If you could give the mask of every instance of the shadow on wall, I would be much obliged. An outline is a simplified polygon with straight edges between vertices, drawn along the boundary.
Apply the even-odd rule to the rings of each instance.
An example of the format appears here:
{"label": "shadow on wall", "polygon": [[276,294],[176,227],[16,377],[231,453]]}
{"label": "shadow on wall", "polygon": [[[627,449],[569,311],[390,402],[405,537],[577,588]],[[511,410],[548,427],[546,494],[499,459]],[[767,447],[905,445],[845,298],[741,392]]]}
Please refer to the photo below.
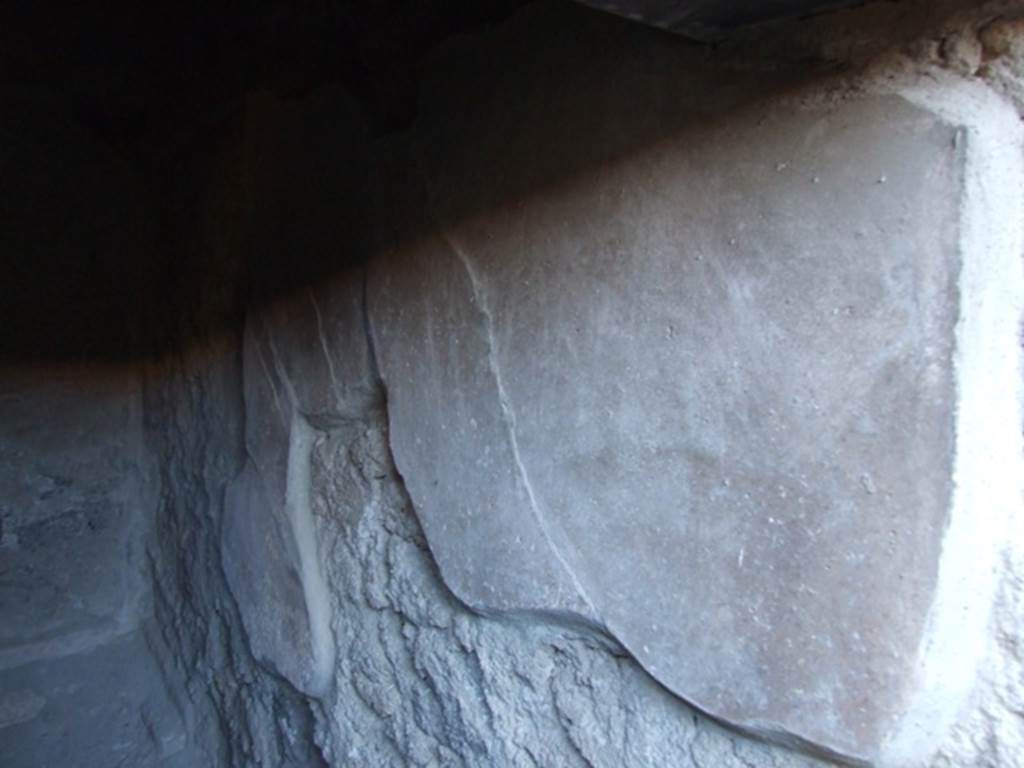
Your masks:
{"label": "shadow on wall", "polygon": [[[42,91],[5,90],[2,196],[4,215],[0,238],[6,256],[0,269],[0,295],[9,319],[0,330],[0,351],[7,359],[121,361],[153,358],[217,327],[238,328],[241,307],[320,283],[332,273],[365,263],[374,253],[430,229],[425,179],[439,172],[459,183],[437,214],[453,220],[541,196],[579,176],[594,173],[703,119],[701,111],[713,112],[733,96],[731,83],[718,80],[714,89],[700,84],[703,53],[680,39],[647,31],[643,48],[634,45],[637,27],[573,5],[555,5],[517,19],[518,35],[526,28],[534,43],[528,57],[498,60],[488,52],[495,40],[464,39],[447,46],[432,64],[419,109],[430,117],[428,130],[373,138],[363,107],[340,88],[330,86],[293,101],[256,93],[185,130],[154,132],[151,139],[113,149],[77,118],[78,113]],[[669,66],[690,72],[686,93],[638,91],[630,85],[645,71]],[[491,122],[503,112],[528,129],[497,147],[486,134],[466,143],[467,124]],[[541,105],[531,98],[531,83],[549,79],[557,69],[563,85]],[[448,116],[462,127],[457,147],[445,127]],[[502,175],[507,162],[527,164],[515,174]]]}
{"label": "shadow on wall", "polygon": [[[245,98],[224,85],[224,100],[197,113],[174,114],[167,126],[116,146],[107,142],[116,133],[59,91],[5,89],[2,201],[0,295],[10,319],[0,329],[0,354],[10,359],[149,360],[220,328],[238,330],[245,307],[316,284],[434,228],[434,220],[459,221],[548,196],[682,132],[709,130],[726,110],[751,99],[748,75],[714,70],[708,48],[569,3],[537,3],[516,16],[514,36],[530,38],[529,51],[495,56],[518,45],[501,27],[484,36],[456,38],[432,54],[420,92],[417,128],[381,136],[364,94],[352,97],[346,85],[326,85],[314,90],[251,91]],[[816,63],[800,58],[755,74],[764,94],[800,81]],[[637,88],[635,84],[673,67],[686,74],[678,89]],[[518,133],[472,132],[472,126],[500,123],[503,114]],[[430,186],[445,186],[444,200],[431,200]],[[558,75],[558,88],[540,88]]]}

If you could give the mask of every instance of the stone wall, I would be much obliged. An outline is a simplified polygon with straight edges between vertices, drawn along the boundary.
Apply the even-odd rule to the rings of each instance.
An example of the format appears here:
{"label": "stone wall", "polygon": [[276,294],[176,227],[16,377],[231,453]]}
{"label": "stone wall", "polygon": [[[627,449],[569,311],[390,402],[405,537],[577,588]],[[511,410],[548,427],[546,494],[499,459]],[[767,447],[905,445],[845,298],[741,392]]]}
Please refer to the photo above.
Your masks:
{"label": "stone wall", "polygon": [[[414,132],[380,142],[345,133],[361,160],[320,158],[316,146],[356,111],[339,92],[288,103],[260,95],[248,103],[241,169],[255,217],[239,226],[247,253],[310,253],[317,279],[263,282],[250,299],[241,361],[247,465],[228,486],[220,547],[228,584],[259,665],[309,697],[318,746],[328,764],[798,765],[829,758],[895,765],[1009,765],[1020,759],[1019,659],[1012,650],[1018,555],[1005,547],[1019,521],[1014,468],[1019,452],[1015,331],[1019,297],[1018,120],[998,93],[1011,91],[1006,44],[967,66],[981,16],[953,20],[949,36],[863,57],[845,77],[715,57],[638,27],[573,9],[540,7],[523,13],[490,35],[446,47],[431,67]],[[800,546],[785,527],[800,498],[816,510],[832,536]],[[671,528],[691,496],[716,509],[706,539]],[[760,524],[742,531],[722,526],[746,504]],[[829,642],[812,672],[795,671],[810,657],[809,637]],[[348,240],[334,234],[352,219],[372,224]],[[688,701],[750,735],[738,735],[688,706]],[[607,441],[619,458],[589,468]],[[607,527],[606,510],[619,510],[621,525]],[[749,601],[753,625],[734,618]],[[665,382],[690,382],[677,398]],[[665,549],[665,561],[637,554]],[[649,515],[667,501],[665,521]]]}
{"label": "stone wall", "polygon": [[4,614],[22,617],[0,642],[0,763],[54,765],[74,745],[73,765],[815,766],[837,761],[897,766],[1010,766],[1024,763],[1019,363],[1022,61],[1013,5],[906,2],[787,22],[708,48],[577,6],[539,2],[492,30],[446,44],[429,64],[413,129],[372,139],[357,104],[338,87],[290,96],[250,93],[237,119],[150,169],[151,190],[102,195],[150,202],[159,226],[121,248],[158,249],[172,284],[137,274],[157,337],[178,342],[98,368],[30,368],[16,356],[3,377],[3,524]]}

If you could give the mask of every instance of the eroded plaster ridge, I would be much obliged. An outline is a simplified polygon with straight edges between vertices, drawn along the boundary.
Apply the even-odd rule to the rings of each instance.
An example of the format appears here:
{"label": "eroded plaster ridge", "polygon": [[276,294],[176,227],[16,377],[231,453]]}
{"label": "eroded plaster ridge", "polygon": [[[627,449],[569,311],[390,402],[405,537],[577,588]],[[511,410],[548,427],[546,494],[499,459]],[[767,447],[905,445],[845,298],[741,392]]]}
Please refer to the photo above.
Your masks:
{"label": "eroded plaster ridge", "polygon": [[324,693],[330,685],[336,653],[330,627],[331,615],[329,592],[320,563],[311,504],[311,460],[315,431],[301,410],[294,385],[288,377],[272,335],[268,332],[267,339],[275,365],[292,402],[289,432],[289,448],[284,488],[286,513],[299,556],[299,569],[309,624],[313,659],[309,689],[315,696]]}
{"label": "eroded plaster ridge", "polygon": [[304,416],[296,411],[291,424],[286,491],[286,510],[299,555],[302,584],[309,622],[313,661],[310,691],[315,694],[323,694],[329,687],[333,674],[336,651],[331,630],[331,608],[329,592],[320,563],[311,504],[311,461],[315,432]]}
{"label": "eroded plaster ridge", "polygon": [[521,457],[516,430],[516,418],[505,387],[498,357],[497,341],[494,331],[494,319],[484,288],[469,256],[450,230],[444,228],[440,234],[464,269],[471,284],[474,301],[484,316],[487,341],[488,364],[495,382],[503,420],[507,430],[512,454],[520,480],[527,495],[532,513],[545,542],[551,550],[587,608],[589,620],[598,615],[577,575],[554,540],[549,524],[542,510]]}

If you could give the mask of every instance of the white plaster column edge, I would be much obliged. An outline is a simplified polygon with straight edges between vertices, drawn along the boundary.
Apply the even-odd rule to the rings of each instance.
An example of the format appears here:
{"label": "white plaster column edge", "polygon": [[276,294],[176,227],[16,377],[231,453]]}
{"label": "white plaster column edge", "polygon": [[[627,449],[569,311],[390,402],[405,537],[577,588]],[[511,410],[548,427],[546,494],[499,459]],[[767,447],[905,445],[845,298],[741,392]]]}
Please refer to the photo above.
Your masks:
{"label": "white plaster column edge", "polygon": [[897,62],[894,68],[872,77],[868,90],[898,95],[960,128],[966,141],[960,205],[960,251],[959,304],[954,361],[956,388],[954,487],[937,578],[937,590],[918,651],[915,692],[902,719],[884,740],[877,764],[902,768],[924,764],[950,730],[973,691],[990,634],[991,611],[999,581],[999,559],[1007,546],[1015,546],[1013,532],[1020,526],[1024,456],[1022,436],[1020,323],[1024,301],[1024,135],[1018,113],[980,81],[969,81],[948,72]]}

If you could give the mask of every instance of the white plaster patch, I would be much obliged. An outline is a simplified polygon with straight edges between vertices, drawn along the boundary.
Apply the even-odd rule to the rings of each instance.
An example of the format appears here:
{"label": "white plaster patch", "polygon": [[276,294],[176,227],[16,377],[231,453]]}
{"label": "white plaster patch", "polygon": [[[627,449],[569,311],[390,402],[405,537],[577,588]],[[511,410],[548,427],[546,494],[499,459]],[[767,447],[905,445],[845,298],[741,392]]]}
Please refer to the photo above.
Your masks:
{"label": "white plaster patch", "polygon": [[298,550],[301,579],[308,613],[313,660],[309,690],[316,695],[322,695],[329,686],[333,673],[336,653],[330,626],[331,612],[328,588],[320,566],[314,522],[310,503],[311,483],[311,453],[316,433],[303,416],[295,411],[291,424],[286,493],[286,510]]}
{"label": "white plaster patch", "polygon": [[896,94],[962,128],[966,146],[961,221],[960,317],[957,324],[955,365],[957,386],[956,439],[953,499],[939,567],[937,591],[918,654],[916,694],[899,726],[890,734],[881,751],[879,765],[907,768],[934,750],[956,720],[977,679],[977,667],[986,647],[992,602],[998,582],[998,561],[1001,547],[1007,546],[1010,520],[1019,516],[1024,473],[1020,387],[1021,358],[1018,331],[1021,316],[1024,279],[1021,257],[1024,253],[1022,131],[1017,114],[989,88],[937,70],[920,71],[907,64],[902,72],[877,79],[871,87],[880,92]]}

